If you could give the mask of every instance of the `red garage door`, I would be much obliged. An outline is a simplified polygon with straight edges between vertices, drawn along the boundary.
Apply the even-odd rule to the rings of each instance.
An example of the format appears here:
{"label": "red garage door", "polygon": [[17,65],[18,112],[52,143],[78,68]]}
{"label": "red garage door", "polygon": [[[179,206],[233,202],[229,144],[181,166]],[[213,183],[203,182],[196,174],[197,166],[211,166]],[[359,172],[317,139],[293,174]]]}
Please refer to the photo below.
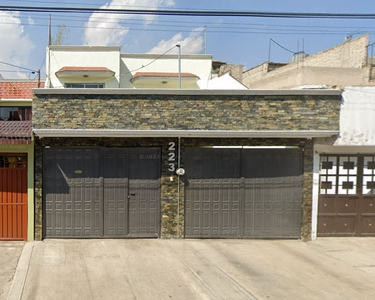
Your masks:
{"label": "red garage door", "polygon": [[0,154],[0,240],[27,240],[27,156],[24,154]]}

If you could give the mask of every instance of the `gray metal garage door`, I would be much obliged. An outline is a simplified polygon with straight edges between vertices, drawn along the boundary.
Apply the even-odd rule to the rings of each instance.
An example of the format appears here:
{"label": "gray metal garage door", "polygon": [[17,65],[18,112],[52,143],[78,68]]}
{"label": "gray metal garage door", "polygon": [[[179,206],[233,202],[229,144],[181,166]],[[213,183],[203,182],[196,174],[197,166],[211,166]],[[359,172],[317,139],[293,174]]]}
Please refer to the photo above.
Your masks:
{"label": "gray metal garage door", "polygon": [[79,238],[83,237],[94,238],[106,237],[111,238],[140,237],[159,237],[160,230],[160,149],[156,148],[53,148],[44,150],[43,179],[44,211],[45,219],[45,237],[70,237]]}
{"label": "gray metal garage door", "polygon": [[303,179],[302,174],[302,155],[300,149],[186,149],[186,196],[185,237],[250,238],[300,238],[301,222],[302,190]]}

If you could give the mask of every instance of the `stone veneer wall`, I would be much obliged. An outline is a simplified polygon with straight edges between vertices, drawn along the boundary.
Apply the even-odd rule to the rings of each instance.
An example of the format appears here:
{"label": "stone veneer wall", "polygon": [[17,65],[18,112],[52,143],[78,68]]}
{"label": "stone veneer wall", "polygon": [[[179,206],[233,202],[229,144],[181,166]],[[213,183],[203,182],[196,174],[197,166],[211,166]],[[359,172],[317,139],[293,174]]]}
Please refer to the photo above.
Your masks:
{"label": "stone veneer wall", "polygon": [[150,94],[142,95],[127,94],[123,95],[98,94],[94,95],[78,95],[73,94],[49,95],[42,94],[33,98],[33,129],[116,129],[139,130],[277,130],[339,130],[340,95],[302,95],[273,95],[154,95]]}

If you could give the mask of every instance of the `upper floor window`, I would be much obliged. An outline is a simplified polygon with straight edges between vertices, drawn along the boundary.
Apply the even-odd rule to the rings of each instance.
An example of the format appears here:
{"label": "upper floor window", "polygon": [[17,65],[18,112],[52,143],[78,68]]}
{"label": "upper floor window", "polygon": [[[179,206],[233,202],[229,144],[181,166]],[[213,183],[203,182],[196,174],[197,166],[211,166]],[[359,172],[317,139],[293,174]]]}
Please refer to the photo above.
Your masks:
{"label": "upper floor window", "polygon": [[102,83],[89,83],[87,84],[66,84],[65,87],[68,88],[104,88],[104,84]]}
{"label": "upper floor window", "polygon": [[31,115],[31,107],[18,107],[0,106],[0,121],[23,121],[30,120],[32,119]]}

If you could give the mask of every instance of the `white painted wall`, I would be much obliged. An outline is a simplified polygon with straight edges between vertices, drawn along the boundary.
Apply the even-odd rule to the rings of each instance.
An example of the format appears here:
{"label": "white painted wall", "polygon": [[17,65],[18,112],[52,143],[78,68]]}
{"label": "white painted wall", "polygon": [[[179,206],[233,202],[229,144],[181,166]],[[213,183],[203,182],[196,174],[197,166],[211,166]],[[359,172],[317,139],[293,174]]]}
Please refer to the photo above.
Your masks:
{"label": "white painted wall", "polygon": [[340,137],[336,140],[335,145],[340,146],[375,146],[375,87],[347,87],[342,95],[343,99],[340,115]]}
{"label": "white painted wall", "polygon": [[[123,88],[134,88],[130,80],[137,72],[154,72],[179,73],[179,66],[178,55],[165,55],[161,56],[157,54],[121,54],[121,82],[120,86]],[[202,88],[207,88],[207,82],[211,79],[212,59],[212,55],[181,55],[181,73],[191,73],[198,76],[200,78],[199,85]]]}
{"label": "white painted wall", "polygon": [[[46,82],[50,82],[50,86],[54,88],[63,88],[65,83],[104,83],[106,88],[119,88],[120,60],[120,47],[82,46],[50,46],[47,51]],[[105,80],[98,78],[93,79],[91,78],[58,78],[55,73],[62,68],[67,66],[82,67],[106,67],[115,72],[114,77]],[[49,87],[47,83],[46,87]]]}
{"label": "white painted wall", "polygon": [[[154,72],[179,73],[179,64],[178,55],[140,54],[120,54],[121,47],[117,46],[101,47],[103,46],[51,46],[47,48],[46,87],[59,88],[63,88],[65,83],[104,83],[106,88],[135,88],[130,80],[136,72]],[[211,78],[212,62],[212,55],[181,55],[181,73],[191,73],[199,77],[199,88],[207,89],[208,82]],[[56,77],[56,72],[62,68],[69,67],[105,67],[115,72],[114,77],[108,79],[75,77],[62,78]],[[197,84],[194,88],[198,88]]]}
{"label": "white painted wall", "polygon": [[205,88],[216,90],[221,89],[225,89],[229,90],[234,89],[236,90],[241,89],[246,89],[248,88],[235,79],[228,73],[218,77],[216,77],[208,81],[207,87]]}

